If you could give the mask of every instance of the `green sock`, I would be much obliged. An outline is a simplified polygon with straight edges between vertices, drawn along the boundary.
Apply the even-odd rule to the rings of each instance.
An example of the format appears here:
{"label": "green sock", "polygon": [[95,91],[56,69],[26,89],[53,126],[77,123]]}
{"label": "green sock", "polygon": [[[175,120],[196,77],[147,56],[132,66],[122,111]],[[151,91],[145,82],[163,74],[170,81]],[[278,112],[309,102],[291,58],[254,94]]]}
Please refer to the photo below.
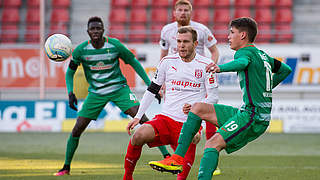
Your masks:
{"label": "green sock", "polygon": [[167,149],[166,146],[159,146],[158,148],[161,152],[164,157],[169,154],[170,154]]}
{"label": "green sock", "polygon": [[183,125],[181,130],[178,142],[178,146],[175,152],[175,154],[179,155],[183,157],[184,157],[189,147],[192,140],[195,135],[199,130],[201,125],[202,119],[198,116],[191,112],[189,112],[187,120]]}
{"label": "green sock", "polygon": [[74,154],[76,150],[79,143],[79,141],[80,137],[72,137],[72,134],[70,134],[67,144],[67,146],[65,158],[65,163],[66,165],[70,165]]}
{"label": "green sock", "polygon": [[204,154],[201,160],[200,165],[198,176],[198,180],[211,180],[212,178],[213,173],[217,167],[218,166],[219,152],[214,148],[207,148],[204,150]]}

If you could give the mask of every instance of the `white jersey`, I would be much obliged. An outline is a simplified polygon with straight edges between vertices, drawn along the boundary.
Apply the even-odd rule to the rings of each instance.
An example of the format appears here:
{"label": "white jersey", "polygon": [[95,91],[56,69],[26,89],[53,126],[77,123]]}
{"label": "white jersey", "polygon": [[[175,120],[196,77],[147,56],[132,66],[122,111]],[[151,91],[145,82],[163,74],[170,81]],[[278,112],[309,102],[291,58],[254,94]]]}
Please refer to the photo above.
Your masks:
{"label": "white jersey", "polygon": [[[196,52],[201,55],[205,57],[205,47],[209,48],[217,43],[217,41],[208,28],[204,25],[203,24],[192,21],[190,21],[190,26],[194,28],[197,32],[198,45],[196,48]],[[164,26],[161,31],[161,37],[160,42],[159,42],[162,49],[167,50],[168,50],[168,54],[175,54],[178,52],[177,49],[177,43],[176,39],[178,30],[178,24],[177,22],[173,22]]]}
{"label": "white jersey", "polygon": [[[196,102],[204,102],[214,104],[218,97],[216,93],[212,93],[217,90],[216,74],[206,73],[205,68],[212,60],[206,57],[196,54],[195,58],[190,62],[184,62],[178,54],[165,56],[160,62],[157,68],[157,71],[154,78],[153,77],[153,82],[159,85],[165,84],[166,90],[166,97],[162,106],[162,114],[180,122],[185,122],[187,118],[187,115],[183,113],[183,107],[185,103],[192,104]],[[206,98],[207,93],[208,97]]]}

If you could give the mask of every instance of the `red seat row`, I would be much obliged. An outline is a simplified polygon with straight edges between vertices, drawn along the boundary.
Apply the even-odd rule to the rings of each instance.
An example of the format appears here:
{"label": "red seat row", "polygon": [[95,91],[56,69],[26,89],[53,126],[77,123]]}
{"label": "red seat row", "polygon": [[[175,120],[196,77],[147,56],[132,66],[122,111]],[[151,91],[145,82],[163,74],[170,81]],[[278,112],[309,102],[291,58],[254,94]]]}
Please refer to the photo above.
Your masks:
{"label": "red seat row", "polygon": [[[6,7],[21,7],[22,3],[22,0],[2,0],[1,2],[0,0],[0,5]],[[69,8],[71,3],[71,0],[52,0],[51,2],[51,6],[54,7],[60,7]],[[27,6],[30,7],[39,7],[40,3],[40,0],[27,0]]]}
{"label": "red seat row", "polygon": [[[4,8],[2,13],[1,22],[4,23],[13,23],[11,24],[19,23],[20,21],[20,13],[19,8]],[[59,22],[68,23],[69,21],[69,11],[68,9],[64,9],[58,8],[60,9],[52,9],[51,16],[51,22],[56,23],[54,22]],[[26,22],[29,23],[39,23],[40,19],[39,13],[39,9],[37,8],[28,8],[26,15]]]}
{"label": "red seat row", "polygon": [[[232,5],[236,7],[248,7],[252,6],[259,7],[268,7],[272,6],[281,7],[292,7],[293,0],[193,0],[192,3],[194,7],[206,7],[210,6],[217,7],[229,7]],[[157,7],[173,7],[175,3],[178,0],[172,0],[170,4],[170,0],[112,0],[111,4],[113,8],[114,7],[142,7],[144,8],[148,6]]]}

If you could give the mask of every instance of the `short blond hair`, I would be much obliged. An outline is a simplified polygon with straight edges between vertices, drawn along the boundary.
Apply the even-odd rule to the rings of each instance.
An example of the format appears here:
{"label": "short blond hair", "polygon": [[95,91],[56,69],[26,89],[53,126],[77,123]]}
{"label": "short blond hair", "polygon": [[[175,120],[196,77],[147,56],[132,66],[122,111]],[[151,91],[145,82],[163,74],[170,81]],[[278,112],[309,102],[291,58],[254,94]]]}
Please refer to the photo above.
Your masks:
{"label": "short blond hair", "polygon": [[177,6],[182,5],[187,5],[190,9],[192,12],[192,3],[191,5],[190,1],[186,0],[178,0],[175,4],[175,8],[176,10]]}

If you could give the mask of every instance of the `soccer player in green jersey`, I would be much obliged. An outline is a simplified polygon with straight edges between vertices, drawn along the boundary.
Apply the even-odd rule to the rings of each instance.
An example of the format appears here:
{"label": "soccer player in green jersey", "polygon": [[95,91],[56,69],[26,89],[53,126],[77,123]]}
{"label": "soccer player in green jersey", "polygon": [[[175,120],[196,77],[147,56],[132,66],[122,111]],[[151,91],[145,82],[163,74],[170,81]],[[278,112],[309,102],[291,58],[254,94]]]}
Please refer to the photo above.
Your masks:
{"label": "soccer player in green jersey", "polygon": [[253,19],[244,17],[233,20],[230,24],[230,31],[228,37],[230,48],[236,51],[233,61],[220,65],[212,63],[205,68],[209,72],[237,72],[242,93],[243,104],[240,109],[225,105],[217,104],[195,103],[189,112],[187,121],[183,125],[178,142],[179,144],[174,154],[169,158],[159,161],[152,161],[149,163],[155,170],[164,171],[168,169],[182,170],[182,166],[185,154],[193,137],[199,129],[202,120],[211,122],[219,127],[217,133],[206,142],[203,158],[201,159],[198,177],[201,180],[211,180],[212,174],[216,168],[218,163],[219,153],[224,148],[228,154],[238,150],[264,133],[268,126],[271,118],[272,100],[272,90],[291,73],[291,68],[287,65],[269,56],[264,52],[253,45],[257,32],[257,24]]}
{"label": "soccer player in green jersey", "polygon": [[[138,75],[142,78],[146,85],[150,85],[151,82],[143,68],[133,54],[122,44],[116,39],[103,36],[104,30],[103,22],[100,17],[91,17],[88,22],[87,27],[87,32],[90,37],[90,40],[85,42],[76,47],[72,54],[72,58],[66,73],[66,82],[69,98],[69,106],[73,109],[77,111],[77,99],[73,91],[73,81],[74,75],[79,65],[82,64],[86,80],[89,84],[88,95],[85,100],[81,109],[78,113],[77,121],[68,139],[65,158],[65,162],[63,168],[56,173],[55,176],[69,175],[70,171],[70,165],[74,154],[77,148],[81,134],[87,127],[91,120],[96,120],[101,111],[108,102],[114,102],[124,113],[134,117],[138,111],[139,103],[134,94],[130,91],[125,78],[121,72],[119,64],[119,57],[127,64],[131,65]],[[163,147],[159,147],[165,157],[168,151]],[[141,123],[148,121],[147,117],[144,115],[140,122]],[[157,98],[160,103],[160,97],[158,94]]]}

